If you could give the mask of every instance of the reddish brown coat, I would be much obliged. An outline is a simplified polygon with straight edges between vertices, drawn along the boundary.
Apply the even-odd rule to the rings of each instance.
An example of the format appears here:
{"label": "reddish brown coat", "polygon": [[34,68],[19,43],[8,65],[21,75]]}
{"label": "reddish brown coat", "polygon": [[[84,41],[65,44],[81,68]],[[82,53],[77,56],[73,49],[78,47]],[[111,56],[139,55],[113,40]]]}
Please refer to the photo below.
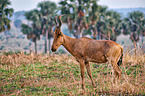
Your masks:
{"label": "reddish brown coat", "polygon": [[[109,40],[95,40],[90,38],[84,37],[83,37],[79,39],[72,38],[67,36],[62,33],[60,29],[61,25],[61,22],[59,22],[60,24],[60,26],[57,26],[55,30],[54,36],[54,40],[52,46],[52,51],[56,51],[59,46],[62,45],[75,57],[80,64],[81,73],[82,81],[82,87],[84,90],[84,79],[85,67],[83,66],[86,66],[87,72],[89,76],[91,79],[92,83],[94,87],[96,86],[92,78],[92,76],[90,68],[89,62],[101,63],[105,63],[107,62],[111,63],[114,71],[115,76],[114,81],[115,82],[116,77],[119,78],[120,78],[121,74],[121,70],[117,64],[119,62],[123,60],[119,60],[120,58],[122,59],[123,49],[120,45],[113,41]],[[60,17],[59,18],[60,20]]]}

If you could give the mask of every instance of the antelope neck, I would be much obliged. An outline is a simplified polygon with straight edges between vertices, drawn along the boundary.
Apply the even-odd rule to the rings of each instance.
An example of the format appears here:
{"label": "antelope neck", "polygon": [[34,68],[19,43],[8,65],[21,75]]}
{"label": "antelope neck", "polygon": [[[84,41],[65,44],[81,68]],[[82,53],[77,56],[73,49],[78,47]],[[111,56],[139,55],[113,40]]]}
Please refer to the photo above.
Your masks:
{"label": "antelope neck", "polygon": [[77,39],[69,37],[65,35],[64,36],[64,43],[62,44],[67,50],[68,51],[73,55],[74,44],[76,43]]}

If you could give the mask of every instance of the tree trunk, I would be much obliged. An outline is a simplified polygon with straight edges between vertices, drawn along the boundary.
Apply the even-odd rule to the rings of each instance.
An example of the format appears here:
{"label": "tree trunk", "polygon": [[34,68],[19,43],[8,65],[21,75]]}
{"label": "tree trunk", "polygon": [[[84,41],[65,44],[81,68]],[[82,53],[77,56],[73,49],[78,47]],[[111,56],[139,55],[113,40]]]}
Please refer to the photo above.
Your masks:
{"label": "tree trunk", "polygon": [[110,30],[108,33],[108,40],[110,40]]}
{"label": "tree trunk", "polygon": [[97,31],[95,29],[93,32],[93,39],[97,40],[98,39],[97,36]]}
{"label": "tree trunk", "polygon": [[5,31],[4,32],[6,39],[6,43],[8,43],[8,32],[10,31],[7,30]]}
{"label": "tree trunk", "polygon": [[98,35],[97,29],[95,25],[96,24],[92,25],[93,38],[93,39],[97,40],[98,38],[97,37],[97,33]]}
{"label": "tree trunk", "polygon": [[83,33],[83,29],[80,29],[80,32],[78,32],[78,38],[80,38],[84,35],[82,35]]}
{"label": "tree trunk", "polygon": [[45,39],[45,53],[47,53],[47,44],[48,34],[48,30],[46,30]]}
{"label": "tree trunk", "polygon": [[47,41],[45,37],[45,53],[47,53]]}
{"label": "tree trunk", "polygon": [[134,53],[136,56],[136,44],[138,43],[134,42],[134,47],[135,51],[134,49]]}
{"label": "tree trunk", "polygon": [[49,41],[48,50],[49,48],[49,53],[50,53],[51,41],[50,37],[48,40]]}
{"label": "tree trunk", "polygon": [[134,33],[133,31],[130,37],[130,38],[132,41],[134,45],[134,53],[136,56],[136,52],[137,48],[136,50],[136,45],[139,40],[139,33],[137,38],[135,31]]}
{"label": "tree trunk", "polygon": [[37,56],[37,44],[36,39],[34,43],[35,43],[35,53]]}
{"label": "tree trunk", "polygon": [[141,36],[142,40],[142,46],[143,44],[143,40],[144,42],[143,37],[143,31]]}
{"label": "tree trunk", "polygon": [[79,24],[77,31],[77,39],[81,37],[80,34],[81,36],[81,28]]}

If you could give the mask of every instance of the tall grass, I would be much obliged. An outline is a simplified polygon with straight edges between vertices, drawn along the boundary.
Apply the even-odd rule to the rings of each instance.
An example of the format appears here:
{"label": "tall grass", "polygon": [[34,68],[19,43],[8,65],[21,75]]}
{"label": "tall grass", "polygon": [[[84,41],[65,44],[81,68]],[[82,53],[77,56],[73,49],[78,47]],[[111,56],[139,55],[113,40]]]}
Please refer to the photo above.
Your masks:
{"label": "tall grass", "polygon": [[32,54],[28,55],[25,55],[22,51],[21,53],[15,54],[5,55],[1,54],[0,57],[0,95],[43,95],[41,96],[48,95],[101,95],[145,95],[145,70],[144,72],[145,66],[145,54],[134,55],[130,55],[130,53],[125,53],[123,59],[123,63],[120,67],[122,70],[121,82],[117,85],[112,83],[112,69],[110,65],[111,64],[99,64],[91,63],[91,66],[93,77],[97,86],[98,87],[94,88],[93,89],[90,78],[88,77],[86,73],[85,74],[85,91],[81,90],[81,84],[80,71],[79,64],[75,59],[73,56],[67,55],[61,55],[51,54],[51,56],[47,55],[42,55],[40,54],[36,56]]}

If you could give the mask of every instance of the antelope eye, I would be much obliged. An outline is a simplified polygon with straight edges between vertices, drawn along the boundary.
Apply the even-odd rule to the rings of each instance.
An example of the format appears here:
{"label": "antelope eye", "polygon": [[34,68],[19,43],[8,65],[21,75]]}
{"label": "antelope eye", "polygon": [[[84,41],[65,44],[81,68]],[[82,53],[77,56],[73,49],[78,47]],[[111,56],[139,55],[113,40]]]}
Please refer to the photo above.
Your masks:
{"label": "antelope eye", "polygon": [[60,35],[57,35],[57,39],[59,36]]}

